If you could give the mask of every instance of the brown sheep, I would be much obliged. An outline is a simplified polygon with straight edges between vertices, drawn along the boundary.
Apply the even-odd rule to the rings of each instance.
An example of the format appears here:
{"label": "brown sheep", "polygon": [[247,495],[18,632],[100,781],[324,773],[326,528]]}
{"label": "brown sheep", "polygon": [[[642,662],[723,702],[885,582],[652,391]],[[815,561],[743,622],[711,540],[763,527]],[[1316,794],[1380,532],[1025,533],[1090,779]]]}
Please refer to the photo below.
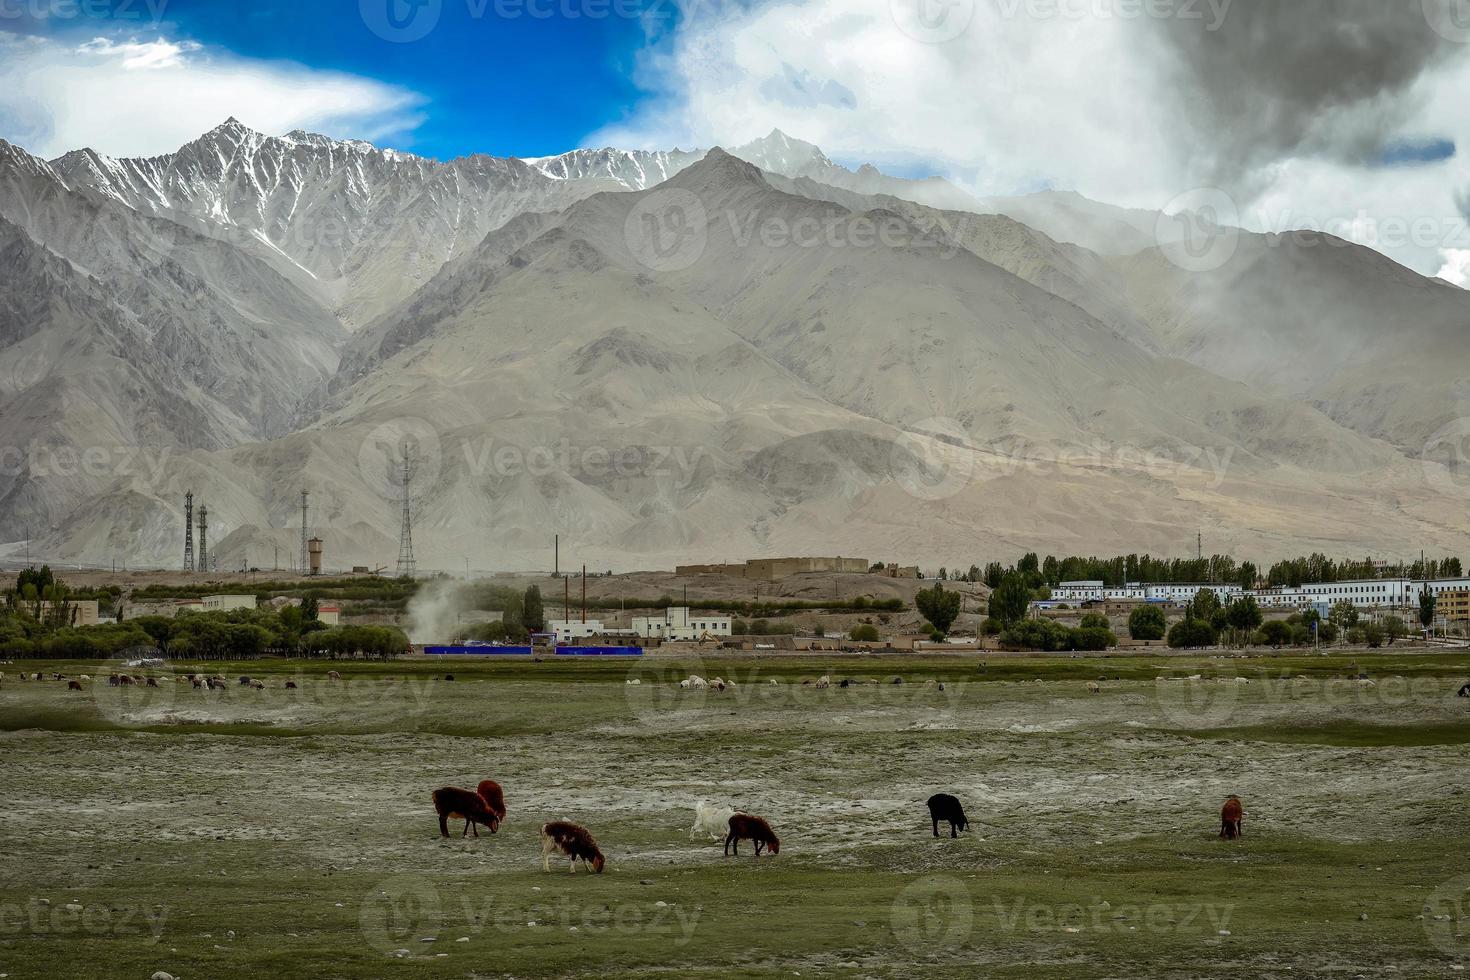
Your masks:
{"label": "brown sheep", "polygon": [[1243,808],[1239,796],[1231,795],[1224,804],[1221,815],[1222,823],[1220,838],[1230,840],[1243,837],[1242,825],[1243,817]]}
{"label": "brown sheep", "polygon": [[554,821],[543,825],[541,831],[544,871],[550,872],[549,862],[551,854],[557,852],[570,858],[571,873],[575,873],[576,862],[580,860],[596,873],[602,873],[605,866],[605,859],[592,836],[585,828],[565,821]]}
{"label": "brown sheep", "polygon": [[478,793],[455,787],[442,787],[431,794],[438,817],[442,836],[448,837],[448,818],[465,819],[465,825],[462,837],[467,836],[473,826],[474,836],[479,837],[477,825],[484,824],[492,834],[498,830],[499,818]]}
{"label": "brown sheep", "polygon": [[760,817],[741,813],[736,813],[729,818],[729,832],[725,840],[725,853],[727,857],[733,844],[734,852],[738,857],[738,844],[740,840],[750,840],[754,842],[756,858],[760,856],[763,848],[768,848],[772,856],[779,854],[780,841],[766,820]]}
{"label": "brown sheep", "polygon": [[502,788],[496,781],[487,779],[480,782],[477,787],[477,791],[484,801],[486,805],[497,817],[497,822],[503,822],[506,814],[506,808]]}

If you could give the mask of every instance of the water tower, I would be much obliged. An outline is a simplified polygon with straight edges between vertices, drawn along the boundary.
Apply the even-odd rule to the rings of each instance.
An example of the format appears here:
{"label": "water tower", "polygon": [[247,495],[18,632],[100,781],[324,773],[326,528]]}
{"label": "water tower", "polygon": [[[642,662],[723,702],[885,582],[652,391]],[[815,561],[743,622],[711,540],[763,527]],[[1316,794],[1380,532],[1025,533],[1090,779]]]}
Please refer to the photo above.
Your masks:
{"label": "water tower", "polygon": [[320,537],[312,537],[307,541],[309,562],[309,575],[316,576],[320,575],[322,571],[322,565],[323,543]]}

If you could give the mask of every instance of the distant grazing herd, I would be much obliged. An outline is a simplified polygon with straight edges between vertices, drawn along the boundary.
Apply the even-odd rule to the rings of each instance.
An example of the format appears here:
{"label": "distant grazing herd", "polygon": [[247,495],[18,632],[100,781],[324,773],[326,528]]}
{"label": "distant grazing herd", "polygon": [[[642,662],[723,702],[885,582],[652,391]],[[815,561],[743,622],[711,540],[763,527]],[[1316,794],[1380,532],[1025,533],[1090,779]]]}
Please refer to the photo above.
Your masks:
{"label": "distant grazing herd", "polygon": [[[702,836],[724,839],[724,856],[737,855],[740,841],[751,841],[758,860],[764,851],[773,856],[780,854],[781,841],[765,818],[702,801],[697,804],[690,839]],[[497,832],[507,814],[501,785],[493,780],[482,780],[475,791],[449,786],[432,791],[431,798],[438,817],[441,836],[449,837],[449,819],[464,819],[463,838],[472,832],[478,837],[478,825],[485,825],[491,834]],[[552,821],[541,826],[543,869],[549,873],[551,856],[556,853],[570,860],[570,873],[575,873],[578,861],[595,873],[602,873],[607,861],[587,828],[567,821]],[[959,798],[940,792],[926,800],[934,837],[940,837],[940,823],[947,823],[953,839],[970,826]],[[1230,840],[1242,839],[1243,806],[1238,796],[1230,795],[1222,808],[1220,838]]]}

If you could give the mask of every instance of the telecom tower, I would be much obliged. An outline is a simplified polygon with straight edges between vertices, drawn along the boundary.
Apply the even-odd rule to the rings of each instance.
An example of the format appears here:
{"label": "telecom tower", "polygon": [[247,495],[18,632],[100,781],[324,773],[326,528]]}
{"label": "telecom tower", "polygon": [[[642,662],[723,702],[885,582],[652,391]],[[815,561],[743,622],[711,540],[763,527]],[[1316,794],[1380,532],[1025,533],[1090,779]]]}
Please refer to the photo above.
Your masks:
{"label": "telecom tower", "polygon": [[307,523],[308,501],[309,491],[303,488],[300,492],[301,496],[301,526],[300,559],[299,571],[304,575],[309,573],[308,556],[308,538]]}
{"label": "telecom tower", "polygon": [[199,555],[198,570],[205,572],[209,571],[209,551],[207,545],[207,505],[200,505],[198,519]]}
{"label": "telecom tower", "polygon": [[192,491],[187,491],[185,507],[185,533],[183,570],[192,573],[195,569],[195,563],[193,537],[193,496]]}
{"label": "telecom tower", "polygon": [[416,569],[416,562],[414,558],[411,531],[410,489],[413,473],[413,464],[407,441],[402,446],[402,490],[401,513],[400,550],[397,565],[397,576],[402,577],[414,577]]}

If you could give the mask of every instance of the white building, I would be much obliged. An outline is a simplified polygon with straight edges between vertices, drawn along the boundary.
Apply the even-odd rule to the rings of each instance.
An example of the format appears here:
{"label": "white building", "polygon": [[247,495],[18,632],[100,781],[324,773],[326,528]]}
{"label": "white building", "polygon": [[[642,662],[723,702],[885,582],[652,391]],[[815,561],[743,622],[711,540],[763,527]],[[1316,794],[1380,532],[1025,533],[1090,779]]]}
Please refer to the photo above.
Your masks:
{"label": "white building", "polygon": [[340,607],[337,605],[332,605],[318,604],[318,621],[327,626],[335,626],[340,625]]}
{"label": "white building", "polygon": [[1080,602],[1128,599],[1179,602],[1188,602],[1202,589],[1211,589],[1223,603],[1241,595],[1243,590],[1237,585],[1197,584],[1158,584],[1126,583],[1124,587],[1107,588],[1102,581],[1074,581],[1061,583],[1051,590],[1051,599],[1055,601],[1076,603]]}
{"label": "white building", "polygon": [[255,595],[216,594],[202,597],[201,608],[205,611],[225,611],[237,609],[254,609],[257,605]]}
{"label": "white building", "polygon": [[1170,583],[1145,585],[1145,598],[1151,600],[1163,600],[1181,603],[1190,601],[1202,590],[1211,590],[1223,605],[1242,595],[1244,591],[1238,584],[1215,584],[1205,583],[1179,584]]}
{"label": "white building", "polygon": [[547,622],[547,627],[554,637],[554,642],[560,644],[606,634],[603,623],[597,620],[578,621],[552,620]]}
{"label": "white building", "polygon": [[705,636],[726,637],[732,635],[732,618],[725,615],[691,613],[689,607],[668,607],[661,616],[634,617],[632,621],[633,632],[639,636],[651,639],[682,640],[697,640]]}

